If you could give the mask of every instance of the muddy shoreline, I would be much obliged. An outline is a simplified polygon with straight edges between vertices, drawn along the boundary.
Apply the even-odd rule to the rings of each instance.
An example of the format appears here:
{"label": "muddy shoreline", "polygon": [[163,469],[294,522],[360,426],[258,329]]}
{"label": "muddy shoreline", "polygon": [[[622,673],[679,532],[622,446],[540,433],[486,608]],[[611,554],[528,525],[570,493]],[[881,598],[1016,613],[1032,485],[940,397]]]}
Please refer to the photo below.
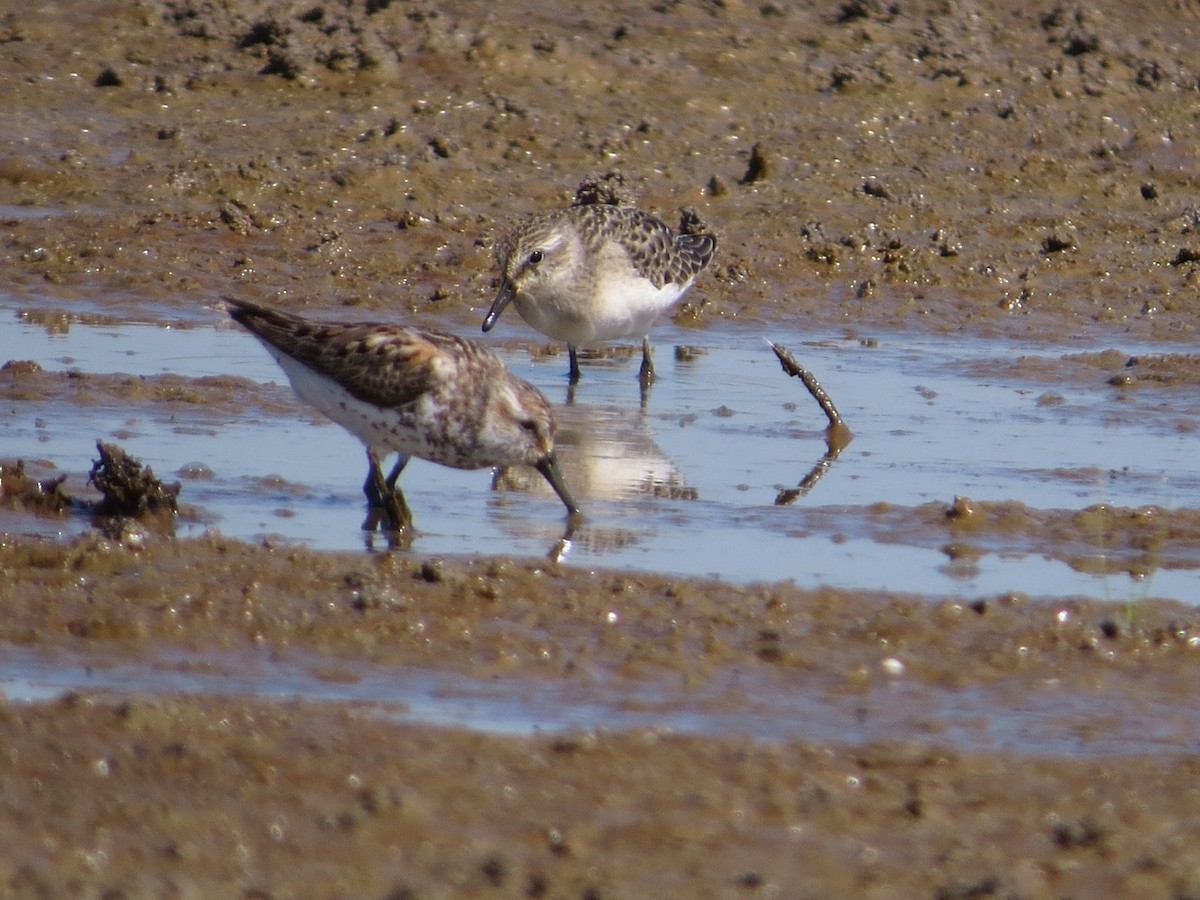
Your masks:
{"label": "muddy shoreline", "polygon": [[[1015,596],[944,602],[779,585],[737,586],[492,559],[474,563],[252,547],[237,541],[150,539],[128,548],[99,534],[61,545],[6,539],[0,562],[8,582],[2,640],[14,647],[129,666],[185,653],[195,667],[248,654],[306,658],[317,678],[353,685],[364,663],[402,682],[415,669],[458,673],[503,690],[556,682],[580,692],[710,696],[709,715],[799,691],[843,713],[847,738],[876,716],[901,714],[896,740],[779,741],[603,727],[523,738],[391,721],[370,705],[74,689],[53,702],[4,705],[7,886],[18,895],[87,891],[92,884],[150,897],[232,890],[276,896],[631,895],[648,891],[734,893],[750,890],[904,894],[988,889],[1027,896],[1190,887],[1195,877],[1194,792],[1177,790],[1194,775],[1197,728],[1171,711],[1189,705],[1200,642],[1200,621],[1193,607],[1155,600],[1128,606],[1092,601],[1048,603]],[[991,718],[1053,696],[1087,700],[1057,753],[954,746]],[[1091,752],[1151,705],[1155,752],[1137,755]],[[950,736],[943,702],[982,691],[993,699]],[[1017,744],[1051,746],[1034,734]]]}
{"label": "muddy shoreline", "polygon": [[[473,3],[92,0],[15,9],[0,16],[6,136],[0,144],[0,218],[7,304],[50,328],[80,320],[210,328],[231,293],[317,315],[395,317],[476,334],[495,279],[490,244],[514,217],[567,201],[583,176],[617,170],[640,205],[672,220],[690,207],[719,232],[720,254],[673,318],[703,336],[733,321],[868,336],[893,329],[1068,344],[1077,335],[1162,348],[1133,360],[1092,353],[1010,365],[1052,395],[1059,384],[1106,378],[1114,391],[1158,390],[1184,433],[1194,431],[1200,223],[1195,196],[1200,11],[1191,0],[1136,11],[1125,5],[849,2],[839,6],[695,2],[558,8]],[[903,693],[906,719],[893,739],[767,741],[639,728],[518,737],[389,720],[353,703],[75,690],[48,702],[0,702],[0,886],[12,897],[604,897],[665,896],[1063,897],[1200,895],[1194,696],[1200,623],[1194,606],[1168,601],[1040,600],[1037,583],[994,596],[941,599],[790,584],[746,585],[574,568],[544,561],[333,553],[118,527],[58,541],[2,534],[0,647],[131,662],[252,652],[326,660],[330,679],[352,660],[402,677],[414,666],[486,680],[687,691],[737,681],[713,706],[739,710],[759,683],[863,718]],[[1200,525],[1192,496],[1171,506],[1034,510],[984,500],[878,512],[874,540],[905,531],[968,552],[1001,535],[1069,561],[1099,533],[1131,574],[1194,565]],[[29,403],[160,402],[229,411],[242,383],[228,380],[41,372],[5,343],[0,394],[13,417]],[[1079,754],[954,746],[930,697],[994,696],[996,716],[1058,692],[1087,701],[1083,719],[1046,722],[1079,742]],[[1142,715],[1158,725],[1153,752],[1094,754],[1086,750]],[[0,457],[39,468],[36,448],[0,446]],[[293,401],[268,391],[254,400],[268,412]]]}

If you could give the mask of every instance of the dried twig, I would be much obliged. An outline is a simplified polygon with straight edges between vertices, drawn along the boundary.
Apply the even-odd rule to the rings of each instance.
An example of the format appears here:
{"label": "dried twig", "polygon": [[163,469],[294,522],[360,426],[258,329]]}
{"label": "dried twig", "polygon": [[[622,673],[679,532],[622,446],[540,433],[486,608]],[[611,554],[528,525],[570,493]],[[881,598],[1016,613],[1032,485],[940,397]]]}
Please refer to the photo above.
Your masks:
{"label": "dried twig", "polygon": [[785,373],[800,379],[826,415],[829,420],[829,429],[841,429],[846,428],[844,421],[834,405],[831,399],[813,375],[798,362],[789,350],[782,346],[768,340],[767,342],[778,358]]}
{"label": "dried twig", "polygon": [[812,374],[802,366],[786,348],[768,340],[768,344],[776,354],[785,373],[799,378],[827,416],[829,423],[826,433],[827,452],[813,467],[796,488],[781,490],[775,501],[777,505],[787,505],[808,493],[830,468],[853,436],[829,396]]}

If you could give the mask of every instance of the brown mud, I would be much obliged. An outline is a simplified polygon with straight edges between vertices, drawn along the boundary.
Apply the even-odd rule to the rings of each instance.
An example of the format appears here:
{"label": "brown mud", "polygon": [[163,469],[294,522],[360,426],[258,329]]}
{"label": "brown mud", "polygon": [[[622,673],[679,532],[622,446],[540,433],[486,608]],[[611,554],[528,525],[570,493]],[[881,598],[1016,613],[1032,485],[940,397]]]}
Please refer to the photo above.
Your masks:
{"label": "brown mud", "polygon": [[[1200,105],[1200,10],[1189,0],[1150,5],[968,2],[796,4],[731,0],[561,6],[475,2],[176,0],[124,2],[30,3],[0,15],[5,136],[0,140],[0,250],[8,298],[48,329],[82,319],[212,326],[228,293],[319,313],[400,317],[477,332],[495,278],[489,244],[512,218],[568,201],[584,176],[619,169],[638,204],[674,221],[688,208],[719,232],[718,256],[675,317],[701,331],[735,320],[857,334],[904,329],[1063,342],[1080,333],[1161,345],[1161,354],[1083,354],[1014,362],[1008,376],[1053,385],[1083,379],[1169,392],[1194,421],[1200,239],[1195,153]],[[390,722],[343,705],[212,697],[73,694],[53,704],[0,706],[0,883],[6,896],[167,897],[1200,897],[1199,763],[1191,729],[1154,753],[1072,756],[956,747],[927,731],[864,744],[633,731],[525,738]],[[1152,705],[1191,710],[1200,669],[1200,616],[1175,603],[1039,602],[1036,583],[1013,595],[945,601],[779,585],[742,587],[495,559],[467,562],[340,554],[110,529],[60,543],[0,537],[4,644],[141,659],[167,650],[291,652],[495,678],[705,684],[737,671],[792,692],[820,689],[845,706],[897,679],[934,693],[1000,686],[1015,700],[1051,684],[1094,695],[1110,717]],[[913,528],[967,556],[994,533],[1017,534],[1063,558],[1100,535],[1133,572],[1195,561],[1200,525],[1189,497],[1170,509],[1041,511],[961,498],[952,505],[878,511],[876,540]],[[8,415],[32,399],[87,404],[98,396],[221,409],[242,394],[230,380],[45,373],[17,355],[0,379]],[[55,501],[6,461],[4,490]]]}

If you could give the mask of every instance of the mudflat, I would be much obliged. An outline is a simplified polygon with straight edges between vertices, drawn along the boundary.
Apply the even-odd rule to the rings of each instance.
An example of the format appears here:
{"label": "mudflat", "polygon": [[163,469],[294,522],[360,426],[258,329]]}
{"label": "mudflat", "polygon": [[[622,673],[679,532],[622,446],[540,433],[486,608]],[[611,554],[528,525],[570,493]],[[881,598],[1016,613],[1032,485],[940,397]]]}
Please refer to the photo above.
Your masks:
{"label": "mudflat", "polygon": [[[845,732],[768,737],[644,727],[514,735],[421,725],[364,704],[201,693],[84,691],[0,708],[0,883],[9,897],[612,897],[677,896],[1184,897],[1200,895],[1196,722],[1200,614],[1173,601],[1038,600],[1037,583],[1001,596],[951,599],[585,571],[547,561],[330,553],[114,527],[56,543],[7,533],[0,542],[3,653],[35,652],[114,664],[299,657],[330,683],[355,680],[363,664],[396,676],[432,670],[503,685],[705,696],[709,711],[735,716],[761,692],[807,697],[844,716]],[[207,321],[227,293],[315,312],[347,308],[477,332],[495,273],[489,245],[516,217],[568,201],[582,179],[619,171],[622,190],[667,219],[688,208],[719,234],[719,255],[676,313],[676,322],[705,332],[730,321],[1014,337],[1101,334],[1162,346],[1127,374],[1184,398],[1196,389],[1200,215],[1195,195],[1200,10],[1193,4],[844,3],[839,6],[702,2],[554,7],[545,4],[98,2],[92,0],[7,11],[0,20],[5,135],[0,144],[1,249],[9,301],[36,316],[79,314],[115,321]],[[1004,519],[1002,506],[940,511],[1070,544],[1072,530],[1106,529],[1109,546],[1193,555],[1200,535],[1193,497],[1170,508]],[[979,695],[1005,709],[1045,708],[1023,727],[1067,736],[1052,746],[993,731],[986,710],[949,728],[939,709]],[[64,416],[77,400],[9,350],[0,384],[7,415],[19,415],[28,390],[60,390]],[[1080,377],[1086,358],[1043,361],[1046,382]],[[174,384],[201,404],[227,402],[222,384]],[[31,495],[5,467],[5,503],[28,503]],[[863,726],[897,708],[893,737]],[[148,388],[113,378],[115,393]],[[7,461],[37,449],[1,447]]]}

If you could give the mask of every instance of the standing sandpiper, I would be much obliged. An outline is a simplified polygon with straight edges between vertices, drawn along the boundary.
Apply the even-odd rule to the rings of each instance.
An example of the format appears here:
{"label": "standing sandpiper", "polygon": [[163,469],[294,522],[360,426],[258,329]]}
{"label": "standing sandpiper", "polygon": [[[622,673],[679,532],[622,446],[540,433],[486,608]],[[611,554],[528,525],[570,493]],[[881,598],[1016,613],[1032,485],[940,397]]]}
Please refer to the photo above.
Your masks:
{"label": "standing sandpiper", "polygon": [[[526,464],[538,470],[556,491],[573,517],[579,509],[563,478],[553,451],[555,424],[549,401],[535,387],[508,372],[504,362],[491,351],[457,336],[396,325],[367,323],[349,324],[311,322],[249,301],[226,298],[231,316],[253,333],[282,367],[298,396],[359,438],[366,446],[370,469],[364,489],[371,507],[382,508],[396,531],[409,527],[413,518],[396,480],[412,455],[460,470]],[[388,478],[383,476],[379,460],[396,451],[400,457]]]}
{"label": "standing sandpiper", "polygon": [[682,296],[713,257],[717,241],[711,234],[681,234],[656,217],[631,207],[599,203],[574,206],[529,218],[499,244],[496,253],[501,270],[501,286],[484,321],[483,332],[491,330],[510,301],[527,323],[550,337],[565,341],[569,348],[571,384],[578,382],[577,346],[590,342],[641,336],[644,355],[639,374],[644,387],[653,380],[654,370],[648,333],[656,318]]}

